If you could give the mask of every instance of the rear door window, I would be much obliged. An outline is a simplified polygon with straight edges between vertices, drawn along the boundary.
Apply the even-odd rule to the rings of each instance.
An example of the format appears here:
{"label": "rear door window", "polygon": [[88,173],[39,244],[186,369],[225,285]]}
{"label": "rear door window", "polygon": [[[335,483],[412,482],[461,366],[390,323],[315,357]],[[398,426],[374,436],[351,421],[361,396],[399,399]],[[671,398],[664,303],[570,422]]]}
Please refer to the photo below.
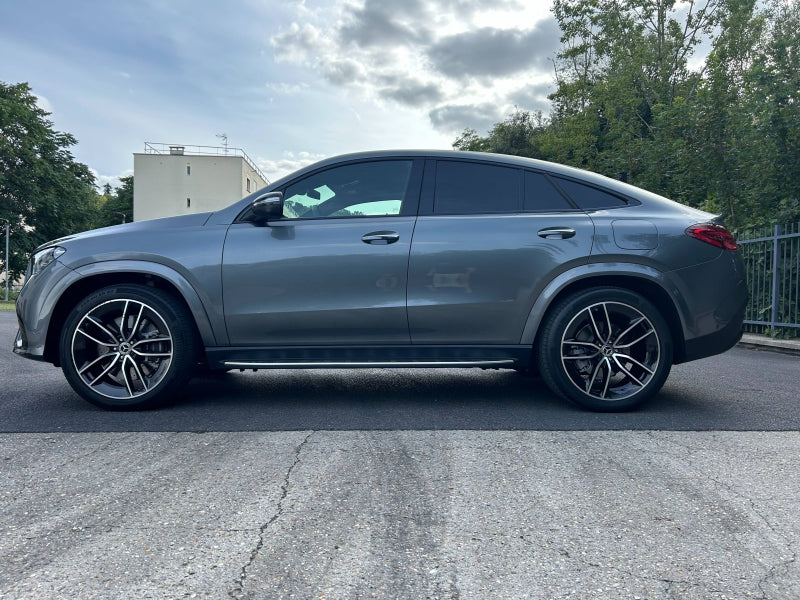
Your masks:
{"label": "rear door window", "polygon": [[434,207],[434,214],[470,214],[519,212],[520,188],[520,173],[518,169],[487,164],[461,161],[437,161]]}
{"label": "rear door window", "polygon": [[565,198],[553,185],[547,177],[541,173],[526,171],[524,178],[524,211],[554,212],[574,210],[574,208]]}

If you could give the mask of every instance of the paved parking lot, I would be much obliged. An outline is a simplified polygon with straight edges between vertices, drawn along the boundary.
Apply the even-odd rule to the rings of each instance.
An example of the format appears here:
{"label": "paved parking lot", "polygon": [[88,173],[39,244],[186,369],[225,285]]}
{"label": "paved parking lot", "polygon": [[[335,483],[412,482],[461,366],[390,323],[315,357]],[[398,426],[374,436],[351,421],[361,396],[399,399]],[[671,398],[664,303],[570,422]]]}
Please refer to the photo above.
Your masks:
{"label": "paved parking lot", "polygon": [[[323,372],[306,379],[299,373],[237,375],[197,382],[184,402],[160,411],[115,414],[98,411],[73,396],[56,369],[0,352],[0,441],[0,598],[406,598],[797,599],[800,595],[800,569],[796,560],[800,523],[800,443],[796,390],[800,388],[800,358],[737,348],[724,356],[677,367],[664,391],[648,409],[627,415],[595,415],[578,411],[547,394],[542,386],[509,373],[429,371],[403,377],[403,372]],[[0,313],[0,349],[9,348],[12,323]]]}

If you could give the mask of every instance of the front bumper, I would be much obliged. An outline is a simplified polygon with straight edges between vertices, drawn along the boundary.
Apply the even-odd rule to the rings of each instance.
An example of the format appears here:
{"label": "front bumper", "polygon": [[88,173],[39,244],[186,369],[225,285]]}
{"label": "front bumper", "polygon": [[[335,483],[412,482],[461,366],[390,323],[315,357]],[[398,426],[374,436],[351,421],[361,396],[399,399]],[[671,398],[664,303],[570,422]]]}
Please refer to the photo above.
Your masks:
{"label": "front bumper", "polygon": [[54,310],[59,298],[68,285],[74,272],[57,260],[31,279],[27,281],[20,293],[16,303],[16,310],[19,329],[13,345],[13,353],[26,358],[43,361],[48,360],[45,353],[49,328]]}

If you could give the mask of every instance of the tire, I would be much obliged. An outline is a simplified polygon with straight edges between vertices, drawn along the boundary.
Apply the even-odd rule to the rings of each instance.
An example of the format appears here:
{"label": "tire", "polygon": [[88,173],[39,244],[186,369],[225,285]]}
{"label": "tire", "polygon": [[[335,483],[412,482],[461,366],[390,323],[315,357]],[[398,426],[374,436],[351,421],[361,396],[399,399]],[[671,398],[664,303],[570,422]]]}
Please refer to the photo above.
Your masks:
{"label": "tire", "polygon": [[673,357],[671,334],[665,320],[651,303],[637,293],[619,288],[595,288],[574,294],[561,301],[549,312],[537,341],[537,356],[542,377],[552,391],[586,409],[605,412],[629,410],[641,405],[661,389],[671,369]]}
{"label": "tire", "polygon": [[59,348],[62,370],[71,387],[90,403],[108,410],[135,410],[153,407],[168,400],[188,381],[195,367],[199,345],[193,320],[184,305],[162,290],[136,285],[115,285],[98,290],[76,305],[67,318],[61,333]]}

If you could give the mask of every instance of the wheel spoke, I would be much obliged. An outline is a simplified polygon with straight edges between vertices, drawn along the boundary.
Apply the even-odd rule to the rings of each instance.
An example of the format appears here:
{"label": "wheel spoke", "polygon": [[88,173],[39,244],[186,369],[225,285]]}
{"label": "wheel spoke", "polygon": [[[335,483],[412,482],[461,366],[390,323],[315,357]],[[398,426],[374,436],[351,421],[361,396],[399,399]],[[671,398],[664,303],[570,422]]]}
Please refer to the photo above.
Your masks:
{"label": "wheel spoke", "polygon": [[138,378],[143,386],[145,393],[148,389],[147,382],[139,366],[135,360],[129,356],[125,357],[130,362],[134,369]]}
{"label": "wheel spoke", "polygon": [[562,360],[591,360],[596,358],[600,355],[599,351],[589,355],[562,355]]}
{"label": "wheel spoke", "polygon": [[144,305],[140,303],[140,308],[132,329],[131,334],[127,339],[130,340],[134,338],[137,334],[141,319],[144,309]]}
{"label": "wheel spoke", "polygon": [[78,371],[81,375],[88,370],[98,363],[112,355],[119,356],[119,352],[111,351],[97,357],[97,358],[86,365]]}
{"label": "wheel spoke", "polygon": [[626,329],[619,334],[617,336],[613,344],[616,347],[621,347],[619,343],[624,337],[626,335],[630,332],[646,318],[641,317],[640,318],[634,319]]}
{"label": "wheel spoke", "polygon": [[77,332],[101,346],[116,346],[116,341],[110,343],[108,342],[104,342],[93,336],[88,333],[80,328],[75,331]]}
{"label": "wheel spoke", "polygon": [[646,371],[650,375],[654,375],[654,370],[652,370],[648,367],[636,359],[629,355],[623,354],[614,354],[615,359],[620,356],[625,358],[627,360],[634,363],[638,366]]}
{"label": "wheel spoke", "polygon": [[150,353],[137,351],[138,350],[132,350],[132,353],[139,357],[148,358],[166,358],[172,356],[171,352]]}
{"label": "wheel spoke", "polygon": [[592,376],[590,380],[587,385],[586,392],[591,394],[591,390],[604,362],[605,359],[598,362],[595,368]]}
{"label": "wheel spoke", "polygon": [[600,351],[600,346],[596,344],[590,342],[586,342],[574,340],[568,340],[562,343],[565,346],[588,346],[596,350]]}
{"label": "wheel spoke", "polygon": [[[600,347],[593,343],[570,340],[562,343],[562,354],[561,356],[562,360],[573,360],[592,359],[596,357],[600,354]],[[563,349],[572,346],[580,346],[592,348],[595,352],[591,354],[564,354]]]}
{"label": "wheel spoke", "polygon": [[588,307],[586,310],[589,315],[592,327],[594,331],[596,339],[602,345],[605,341],[601,334],[595,319],[592,311],[592,307]]}
{"label": "wheel spoke", "polygon": [[129,305],[129,301],[125,300],[124,302],[121,320],[120,321],[120,334],[124,340],[129,340],[131,336],[125,335],[125,329],[127,322],[127,314]]}
{"label": "wheel spoke", "polygon": [[129,378],[129,374],[127,369],[126,364],[129,359],[129,356],[125,356],[122,361],[121,370],[122,377],[124,381],[129,396],[132,397],[134,396],[134,388]]}
{"label": "wheel spoke", "polygon": [[655,330],[651,328],[646,333],[642,335],[634,341],[627,344],[615,344],[614,347],[617,348],[629,348],[631,347],[655,333]]}
{"label": "wheel spoke", "polygon": [[119,359],[119,353],[115,353],[114,360],[94,379],[89,383],[90,386],[94,386],[103,378],[108,374],[117,363]]}
{"label": "wheel spoke", "polygon": [[[83,321],[79,325],[76,331],[80,333],[87,338],[102,346],[115,346],[117,342],[116,336],[106,327],[99,321],[90,315],[86,315]],[[87,321],[93,325],[98,329],[107,335],[110,341],[103,341],[92,335],[83,329],[83,325]]]}
{"label": "wheel spoke", "polygon": [[611,379],[612,374],[611,369],[611,363],[607,357],[603,359],[606,363],[607,371],[607,375],[603,391],[601,398],[605,398],[608,391],[609,386]]}
{"label": "wheel spoke", "polygon": [[607,303],[602,304],[604,314],[606,319],[607,333],[607,337],[602,341],[606,344],[610,342],[613,330],[613,326],[608,312]]}
{"label": "wheel spoke", "polygon": [[[616,355],[613,358],[615,363],[617,364],[621,371],[622,371],[631,379],[637,384],[641,387],[644,387],[644,383],[631,373],[621,362]],[[628,356],[622,355],[626,358],[630,358]]]}

